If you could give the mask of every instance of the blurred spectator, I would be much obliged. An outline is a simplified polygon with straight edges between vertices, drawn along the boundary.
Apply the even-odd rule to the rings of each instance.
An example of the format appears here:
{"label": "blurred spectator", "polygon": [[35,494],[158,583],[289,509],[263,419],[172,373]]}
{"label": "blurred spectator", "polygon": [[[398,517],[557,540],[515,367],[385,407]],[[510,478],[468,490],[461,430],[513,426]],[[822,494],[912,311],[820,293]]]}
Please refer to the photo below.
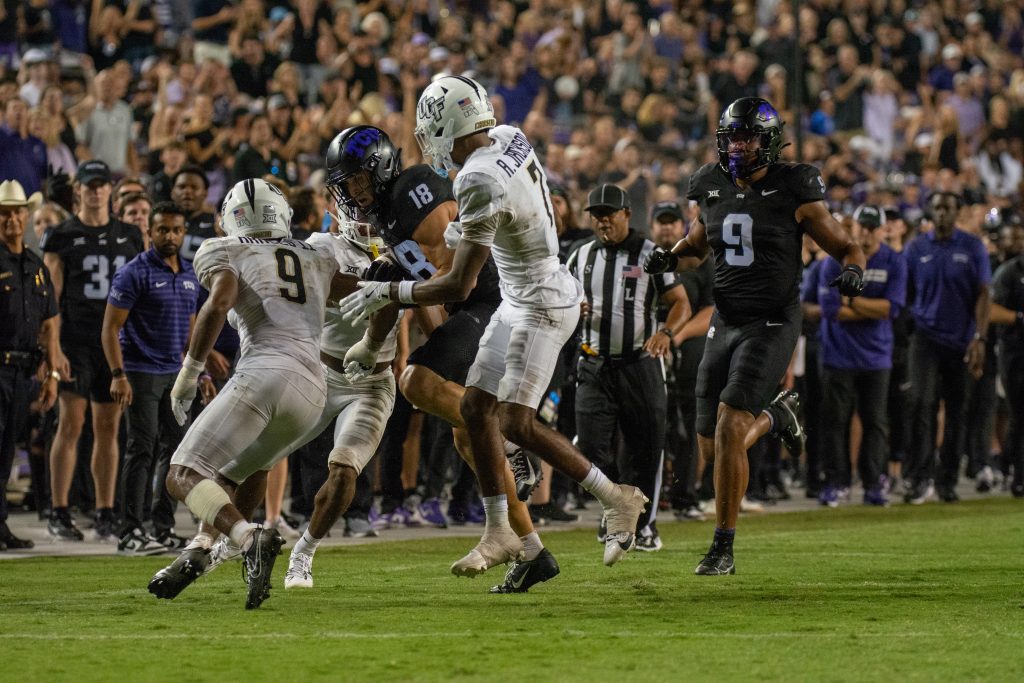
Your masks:
{"label": "blurred spectator", "polygon": [[263,178],[268,175],[283,178],[285,174],[285,165],[283,160],[275,155],[273,149],[274,136],[268,118],[262,115],[256,115],[250,124],[248,142],[241,147],[234,159],[231,184],[250,178]]}
{"label": "blurred spectator", "polygon": [[4,150],[0,157],[0,178],[17,180],[24,190],[30,194],[40,191],[47,172],[47,163],[48,155],[45,143],[37,137],[29,133],[28,105],[18,97],[12,97],[5,102],[3,124],[0,128],[0,149]]}
{"label": "blurred spectator", "polygon": [[192,8],[193,18],[191,24],[195,39],[192,57],[196,65],[201,64],[208,59],[217,61],[226,66],[230,65],[230,54],[228,43],[230,25],[237,18],[239,8],[229,0],[192,0]]}
{"label": "blurred spectator", "polygon": [[96,92],[94,105],[84,107],[87,112],[78,130],[79,147],[76,156],[86,159],[93,158],[105,162],[115,174],[121,175],[134,173],[138,167],[136,153],[132,111],[128,104],[122,99],[126,92],[126,83],[110,69],[97,74],[95,81]]}

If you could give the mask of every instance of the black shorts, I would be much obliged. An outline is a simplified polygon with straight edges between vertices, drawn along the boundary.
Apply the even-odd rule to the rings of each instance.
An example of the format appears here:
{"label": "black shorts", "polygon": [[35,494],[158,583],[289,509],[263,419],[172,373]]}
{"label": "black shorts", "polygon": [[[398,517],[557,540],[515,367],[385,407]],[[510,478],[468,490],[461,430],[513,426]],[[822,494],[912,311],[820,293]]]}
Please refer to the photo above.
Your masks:
{"label": "black shorts", "polygon": [[481,302],[467,305],[451,315],[443,324],[436,328],[425,343],[410,354],[408,361],[408,365],[418,365],[428,369],[448,380],[464,386],[469,370],[475,359],[479,348],[479,342],[497,306],[489,303]]}
{"label": "black shorts", "polygon": [[109,391],[112,379],[109,367],[105,358],[98,333],[72,333],[72,330],[67,330],[68,334],[61,334],[61,346],[69,362],[72,380],[68,382],[61,382],[59,386],[60,390],[70,392],[99,403],[108,403],[113,401]]}
{"label": "black shorts", "polygon": [[801,329],[802,312],[798,304],[774,316],[737,325],[728,325],[716,310],[712,318],[704,353],[698,372],[695,392],[697,405],[696,428],[698,434],[709,437],[714,434],[719,403],[757,415],[764,410],[775,394],[791,360]]}

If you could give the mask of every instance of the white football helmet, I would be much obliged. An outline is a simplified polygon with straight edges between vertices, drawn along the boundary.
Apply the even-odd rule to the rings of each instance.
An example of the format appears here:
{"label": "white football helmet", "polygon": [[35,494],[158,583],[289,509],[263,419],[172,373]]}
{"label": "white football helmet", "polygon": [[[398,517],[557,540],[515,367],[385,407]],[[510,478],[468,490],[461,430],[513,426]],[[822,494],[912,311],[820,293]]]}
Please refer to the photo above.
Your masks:
{"label": "white football helmet", "polygon": [[455,139],[496,126],[493,107],[486,91],[478,82],[463,76],[444,76],[431,83],[422,94],[417,105],[415,134],[418,144],[436,172],[445,177],[456,167],[451,157],[451,150]]}
{"label": "white football helmet", "polygon": [[275,186],[260,179],[247,179],[237,183],[228,193],[223,201],[221,218],[224,231],[228,236],[243,236],[257,238],[285,238],[291,236],[290,226],[293,212],[282,192]]}

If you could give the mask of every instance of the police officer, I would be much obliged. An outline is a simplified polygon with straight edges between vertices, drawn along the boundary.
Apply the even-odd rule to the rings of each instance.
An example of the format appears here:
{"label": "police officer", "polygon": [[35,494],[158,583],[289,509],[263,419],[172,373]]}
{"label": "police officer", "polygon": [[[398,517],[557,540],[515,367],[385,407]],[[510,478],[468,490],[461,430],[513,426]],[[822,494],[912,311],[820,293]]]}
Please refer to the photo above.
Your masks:
{"label": "police officer", "polygon": [[[654,522],[657,510],[667,422],[667,398],[662,358],[671,356],[673,336],[682,329],[690,305],[674,274],[647,275],[641,266],[657,246],[629,228],[630,204],[628,193],[616,185],[605,184],[590,192],[585,210],[591,215],[596,238],[584,243],[569,257],[568,268],[583,284],[586,306],[583,321],[583,352],[578,365],[576,407],[579,447],[584,454],[602,468],[617,460],[620,481],[638,486],[651,501],[637,523],[637,549],[654,552],[662,547]],[[664,324],[659,327],[655,321],[659,301],[670,309]],[[620,430],[624,438],[623,458],[616,458],[615,437]]]}
{"label": "police officer", "polygon": [[[46,347],[49,372],[43,381],[39,396],[40,405],[44,411],[52,407],[57,395],[57,383],[61,376],[57,370],[54,356],[57,346],[57,308],[49,273],[41,258],[25,247],[23,238],[30,205],[34,207],[41,201],[41,195],[37,192],[28,200],[18,180],[7,180],[0,183],[0,486],[8,480],[13,462],[16,440],[25,424],[31,399],[32,379],[43,357],[39,341]],[[33,548],[33,541],[17,538],[7,526],[8,509],[5,497],[0,490],[0,550]]]}

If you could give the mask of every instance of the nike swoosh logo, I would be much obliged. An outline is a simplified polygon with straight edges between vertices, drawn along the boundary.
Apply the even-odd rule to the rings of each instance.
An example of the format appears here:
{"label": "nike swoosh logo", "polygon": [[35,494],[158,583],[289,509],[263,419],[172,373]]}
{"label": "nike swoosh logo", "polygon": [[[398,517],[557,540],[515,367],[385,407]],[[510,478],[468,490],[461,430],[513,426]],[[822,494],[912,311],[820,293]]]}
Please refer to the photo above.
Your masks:
{"label": "nike swoosh logo", "polygon": [[158,288],[162,287],[168,284],[166,281],[165,282],[161,282],[156,284],[155,286]]}
{"label": "nike swoosh logo", "polygon": [[926,256],[922,256],[919,260],[923,263],[929,262],[933,257],[932,255],[928,255]]}
{"label": "nike swoosh logo", "polygon": [[781,326],[785,323],[779,322],[772,322],[768,321],[770,322],[766,322],[766,326],[771,327]]}
{"label": "nike swoosh logo", "polygon": [[766,197],[779,191],[776,189],[774,190],[762,190],[762,196]]}
{"label": "nike swoosh logo", "polygon": [[513,588],[518,589],[522,586],[529,573],[529,569],[528,567],[521,577],[517,580],[510,581]]}
{"label": "nike swoosh logo", "polygon": [[117,244],[121,244],[127,241],[128,239],[127,237],[123,237],[121,238],[117,238],[116,241]]}

